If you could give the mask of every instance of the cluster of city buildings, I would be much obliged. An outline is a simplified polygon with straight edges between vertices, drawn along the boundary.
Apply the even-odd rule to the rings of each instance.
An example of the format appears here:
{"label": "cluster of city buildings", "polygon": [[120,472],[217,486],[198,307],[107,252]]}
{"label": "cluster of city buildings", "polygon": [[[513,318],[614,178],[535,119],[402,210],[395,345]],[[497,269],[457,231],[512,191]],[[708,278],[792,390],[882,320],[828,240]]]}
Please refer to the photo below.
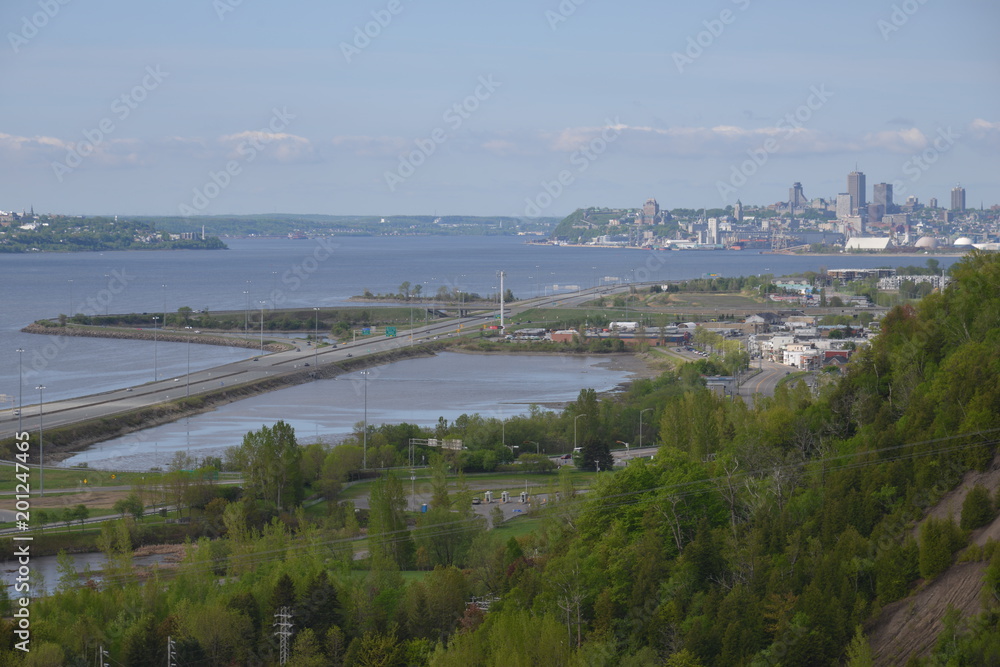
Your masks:
{"label": "cluster of city buildings", "polygon": [[872,332],[866,329],[841,326],[818,326],[816,317],[795,313],[784,314],[776,313],[760,313],[746,318],[745,323],[754,327],[755,332],[748,335],[747,347],[751,358],[759,358],[803,370],[815,370],[831,364],[841,365],[847,362],[855,350],[868,344]]}
{"label": "cluster of city buildings", "polygon": [[[821,247],[827,250],[837,248],[847,251],[882,251],[905,249],[920,251],[951,249],[958,251],[971,249],[1000,250],[1000,206],[977,210],[966,208],[966,189],[959,184],[950,191],[950,206],[940,206],[937,198],[930,198],[925,206],[915,195],[907,196],[905,202],[895,202],[893,183],[879,182],[872,187],[870,200],[865,173],[855,169],[846,176],[846,190],[832,198],[807,199],[801,182],[792,183],[787,200],[764,207],[746,208],[740,200],[733,206],[714,210],[710,216],[704,208],[700,213],[673,215],[651,197],[640,208],[619,211],[602,226],[593,220],[589,226],[604,232],[589,242],[595,246],[635,246],[679,250],[751,249],[777,251]],[[666,235],[655,227],[674,222],[678,229]]]}

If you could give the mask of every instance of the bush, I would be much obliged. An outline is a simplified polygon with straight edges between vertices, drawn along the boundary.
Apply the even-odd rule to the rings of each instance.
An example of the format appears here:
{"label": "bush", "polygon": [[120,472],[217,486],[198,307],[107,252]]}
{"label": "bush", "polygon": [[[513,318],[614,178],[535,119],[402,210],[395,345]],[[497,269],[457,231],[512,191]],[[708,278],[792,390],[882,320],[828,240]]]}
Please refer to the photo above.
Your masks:
{"label": "bush", "polygon": [[944,571],[951,565],[953,552],[965,543],[964,537],[959,527],[950,519],[937,519],[930,516],[919,529],[919,555],[918,559],[920,574],[924,579],[931,579]]}
{"label": "bush", "polygon": [[991,498],[988,489],[977,483],[968,493],[963,503],[961,512],[960,527],[964,530],[973,530],[989,523],[993,519],[995,514]]}

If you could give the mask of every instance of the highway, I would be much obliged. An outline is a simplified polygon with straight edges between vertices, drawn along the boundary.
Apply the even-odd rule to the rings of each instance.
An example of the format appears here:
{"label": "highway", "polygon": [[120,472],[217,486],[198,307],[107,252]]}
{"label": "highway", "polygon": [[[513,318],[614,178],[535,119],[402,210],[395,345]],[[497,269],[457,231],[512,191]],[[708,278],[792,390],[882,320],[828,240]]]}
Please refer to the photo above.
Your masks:
{"label": "highway", "polygon": [[[498,309],[481,309],[476,315],[433,322],[410,330],[400,329],[397,337],[377,336],[317,349],[302,342],[289,351],[271,353],[193,373],[104,393],[44,403],[41,414],[43,430],[114,415],[170,402],[178,399],[228,387],[236,387],[260,380],[288,375],[307,373],[314,367],[324,368],[342,363],[348,359],[356,359],[437,339],[441,337],[476,332],[485,324],[497,324]],[[579,305],[597,294],[626,288],[601,287],[566,294],[542,297],[514,302],[505,308],[507,318],[532,308]],[[22,407],[22,430],[37,433],[39,425],[39,404]],[[0,421],[0,433],[10,438],[16,431],[18,419],[12,411],[6,411]]]}

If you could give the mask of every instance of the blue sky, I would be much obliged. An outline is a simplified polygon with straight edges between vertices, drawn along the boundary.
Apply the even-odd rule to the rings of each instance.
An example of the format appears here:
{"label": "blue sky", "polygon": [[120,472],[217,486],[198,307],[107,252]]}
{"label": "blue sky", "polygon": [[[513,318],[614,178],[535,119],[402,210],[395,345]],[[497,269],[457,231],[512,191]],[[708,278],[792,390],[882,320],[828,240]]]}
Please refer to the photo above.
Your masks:
{"label": "blue sky", "polygon": [[0,8],[3,42],[0,46],[0,209],[85,214],[214,214],[247,213],[563,215],[582,205],[638,206],[651,195],[667,208],[771,203],[785,199],[792,181],[801,181],[807,197],[836,197],[856,163],[873,183],[896,182],[896,192],[947,201],[951,187],[961,182],[971,205],[1000,203],[1000,39],[1000,5],[992,0],[847,0],[836,3],[747,0],[610,2],[603,0],[511,0],[504,2],[417,0],[360,2],[236,0],[6,0]]}

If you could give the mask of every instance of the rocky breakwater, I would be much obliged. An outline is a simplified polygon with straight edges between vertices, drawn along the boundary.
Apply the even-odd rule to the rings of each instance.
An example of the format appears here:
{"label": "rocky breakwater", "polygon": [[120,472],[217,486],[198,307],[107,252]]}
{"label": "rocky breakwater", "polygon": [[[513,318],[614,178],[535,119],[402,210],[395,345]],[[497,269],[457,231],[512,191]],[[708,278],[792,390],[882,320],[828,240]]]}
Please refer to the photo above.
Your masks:
{"label": "rocky breakwater", "polygon": [[[254,349],[260,349],[260,342],[239,338],[234,338],[221,335],[176,333],[169,330],[157,330],[155,335],[152,330],[69,325],[63,326],[55,324],[48,325],[36,322],[21,329],[21,332],[54,336],[95,337],[100,338],[141,340],[171,342],[190,343]],[[288,344],[271,341],[264,344],[264,350],[270,352],[279,352],[292,348]]]}

